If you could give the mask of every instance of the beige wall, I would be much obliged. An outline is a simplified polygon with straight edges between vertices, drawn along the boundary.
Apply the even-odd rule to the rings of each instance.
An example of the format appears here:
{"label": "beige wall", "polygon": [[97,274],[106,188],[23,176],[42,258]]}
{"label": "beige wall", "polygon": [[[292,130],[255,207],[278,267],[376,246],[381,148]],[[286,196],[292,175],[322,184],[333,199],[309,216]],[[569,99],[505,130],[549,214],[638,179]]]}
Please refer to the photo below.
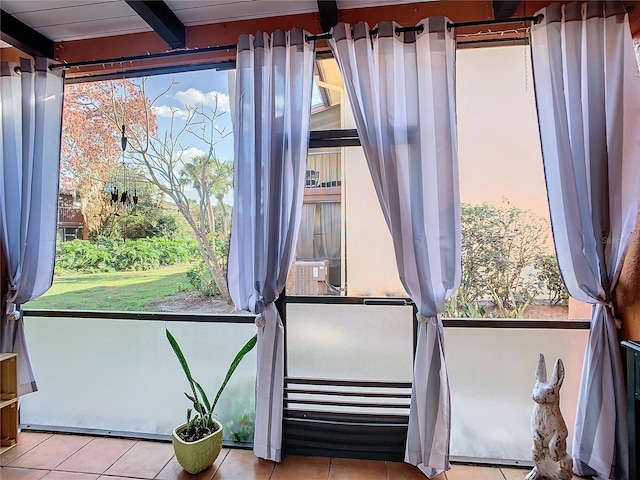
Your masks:
{"label": "beige wall", "polygon": [[[548,211],[528,48],[521,46],[459,50],[457,54],[457,106],[461,201],[475,204],[487,202],[499,205],[507,197],[515,207],[530,210],[549,221]],[[346,245],[347,285],[349,295],[406,295],[399,280],[390,235],[384,222],[361,148],[344,148]],[[355,128],[349,106],[344,102],[344,128]],[[541,239],[552,252],[551,236]]]}
{"label": "beige wall", "polygon": [[[344,255],[343,262],[347,271],[347,296],[408,296],[399,279],[391,237],[380,208],[362,148],[358,147],[343,148],[343,168],[344,176],[343,187],[345,230],[345,246],[342,250]],[[355,128],[352,111],[348,102],[343,100],[343,128]]]}
{"label": "beige wall", "polygon": [[[505,196],[517,207],[531,210],[548,221],[549,217],[539,140],[530,61],[526,47],[502,47],[458,51],[457,99],[461,198],[463,202],[474,203],[488,202],[499,204]],[[361,147],[343,148],[344,164],[344,214],[346,229],[343,252],[348,270],[347,279],[348,295],[406,295],[398,278],[391,238],[381,213]],[[623,338],[640,339],[640,232],[636,231],[616,294],[618,311],[623,320]],[[591,306],[571,300],[569,307],[569,319],[590,319]],[[343,102],[343,128],[355,128],[348,102]],[[549,250],[553,251],[550,234],[546,240]]]}
{"label": "beige wall", "polygon": [[484,201],[499,206],[503,198],[509,199],[513,205],[526,210],[531,210],[548,221],[549,217],[542,161],[529,50],[527,46],[491,47],[457,50],[457,110],[461,201],[477,205]]}
{"label": "beige wall", "polygon": [[346,174],[345,205],[347,284],[347,296],[407,296],[399,280],[391,237],[381,212],[362,149],[353,147],[345,149],[347,157],[345,163]]}

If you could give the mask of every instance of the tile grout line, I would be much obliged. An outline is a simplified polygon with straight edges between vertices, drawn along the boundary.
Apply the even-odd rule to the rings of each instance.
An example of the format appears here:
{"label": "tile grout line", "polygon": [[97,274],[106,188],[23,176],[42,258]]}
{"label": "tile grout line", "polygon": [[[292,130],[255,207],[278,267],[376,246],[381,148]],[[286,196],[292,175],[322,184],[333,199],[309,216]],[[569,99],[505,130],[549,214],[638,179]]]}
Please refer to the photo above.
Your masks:
{"label": "tile grout line", "polygon": [[226,453],[225,453],[224,457],[220,463],[217,467],[210,479],[211,480],[215,479],[223,464],[227,459],[231,451],[231,449],[227,449]]}
{"label": "tile grout line", "polygon": [[277,463],[278,462],[273,462],[274,464],[271,471],[270,471],[268,476],[268,480],[271,480],[274,474]]}
{"label": "tile grout line", "polygon": [[[53,471],[77,453],[96,439],[96,437],[92,437],[88,442],[83,445],[74,452],[59,463],[57,464],[51,469],[49,470]],[[47,438],[47,440],[61,434],[56,434],[54,433],[51,437]]]}
{"label": "tile grout line", "polygon": [[107,467],[99,474],[99,478],[103,475],[105,475],[108,470],[112,467],[127,453],[136,445],[139,443],[139,440],[135,440],[134,443],[113,462]]}
{"label": "tile grout line", "polygon": [[0,470],[5,468],[9,469],[20,470],[28,470],[45,471],[49,473],[50,473],[54,470],[52,470],[48,468],[28,467],[24,467],[16,466],[4,465],[6,466],[0,466]]}
{"label": "tile grout line", "polygon": [[229,453],[229,450],[227,449],[224,455],[224,456],[220,462],[219,465],[217,465],[211,476],[209,480],[213,480],[213,479],[217,474],[220,468],[226,459]]}
{"label": "tile grout line", "polygon": [[3,466],[3,467],[7,467],[9,466],[18,459],[22,457],[24,455],[29,452],[36,447],[54,435],[50,434],[43,439],[39,442],[35,444],[30,448],[24,452],[19,455],[8,463],[8,464]]}
{"label": "tile grout line", "polygon": [[165,463],[155,475],[153,478],[153,479],[157,479],[158,475],[160,475],[162,472],[169,464],[175,456],[175,452],[174,454],[169,457],[169,458]]}
{"label": "tile grout line", "polygon": [[[97,437],[92,437],[91,440],[86,443],[80,447],[74,452],[69,455],[63,460],[57,464],[52,468],[52,471],[56,470],[63,463],[69,459],[83,448],[93,442],[96,438]],[[55,434],[51,436],[55,436]]]}

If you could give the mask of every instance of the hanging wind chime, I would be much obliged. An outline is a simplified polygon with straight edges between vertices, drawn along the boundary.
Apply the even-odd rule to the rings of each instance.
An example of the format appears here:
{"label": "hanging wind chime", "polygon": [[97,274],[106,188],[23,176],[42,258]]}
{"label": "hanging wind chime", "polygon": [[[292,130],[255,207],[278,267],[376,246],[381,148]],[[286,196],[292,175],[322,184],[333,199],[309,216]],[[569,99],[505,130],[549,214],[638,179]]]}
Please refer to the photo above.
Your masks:
{"label": "hanging wind chime", "polygon": [[111,206],[117,206],[121,205],[127,207],[138,205],[137,185],[135,172],[130,172],[125,162],[125,153],[127,145],[127,139],[125,131],[124,98],[123,100],[123,123],[121,129],[122,134],[121,139],[122,157],[122,161],[118,171],[116,171],[110,194],[111,196]]}

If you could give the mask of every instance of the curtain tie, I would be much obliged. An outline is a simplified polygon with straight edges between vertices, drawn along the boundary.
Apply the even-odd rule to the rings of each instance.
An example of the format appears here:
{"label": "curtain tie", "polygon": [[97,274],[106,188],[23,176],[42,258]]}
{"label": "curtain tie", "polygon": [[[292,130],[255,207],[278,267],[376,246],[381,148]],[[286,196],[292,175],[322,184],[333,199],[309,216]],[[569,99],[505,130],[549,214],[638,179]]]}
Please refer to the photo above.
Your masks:
{"label": "curtain tie", "polygon": [[609,310],[614,321],[616,329],[618,329],[618,330],[622,328],[622,321],[618,318],[616,317],[615,312],[615,308],[614,304],[612,300],[598,300],[598,303],[602,305]]}
{"label": "curtain tie", "polygon": [[419,313],[416,316],[418,323],[423,323],[425,324],[431,321],[432,322],[438,317],[434,316],[425,316]]}
{"label": "curtain tie", "polygon": [[255,322],[256,326],[260,328],[264,328],[266,324],[266,321],[263,313],[260,313],[256,315]]}
{"label": "curtain tie", "polygon": [[614,310],[614,305],[612,301],[610,300],[606,301],[600,301],[598,302],[604,306],[604,307],[609,308],[609,309],[613,314]]}
{"label": "curtain tie", "polygon": [[16,306],[16,305],[12,303],[8,303],[6,309],[5,318],[10,321],[16,321],[20,319],[22,315],[21,309]]}

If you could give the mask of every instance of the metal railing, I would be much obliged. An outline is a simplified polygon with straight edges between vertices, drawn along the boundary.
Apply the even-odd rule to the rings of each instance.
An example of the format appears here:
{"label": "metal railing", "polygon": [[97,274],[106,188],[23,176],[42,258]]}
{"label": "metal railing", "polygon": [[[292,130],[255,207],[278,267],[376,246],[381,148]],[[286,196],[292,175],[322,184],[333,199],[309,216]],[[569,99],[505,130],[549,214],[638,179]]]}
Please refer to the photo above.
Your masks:
{"label": "metal railing", "polygon": [[80,209],[75,207],[59,206],[58,209],[58,224],[65,223],[71,223],[78,226],[82,226],[84,223],[84,217]]}

